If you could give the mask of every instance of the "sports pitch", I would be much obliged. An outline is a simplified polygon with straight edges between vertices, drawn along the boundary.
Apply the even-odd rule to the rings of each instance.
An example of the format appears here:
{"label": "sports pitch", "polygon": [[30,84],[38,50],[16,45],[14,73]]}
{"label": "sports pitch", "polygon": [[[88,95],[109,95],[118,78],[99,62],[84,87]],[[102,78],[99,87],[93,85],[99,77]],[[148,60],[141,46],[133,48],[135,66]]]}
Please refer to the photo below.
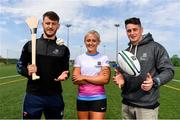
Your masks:
{"label": "sports pitch", "polygon": [[[0,65],[0,119],[20,119],[21,117],[21,113],[23,98],[25,93],[26,83],[26,78],[17,75],[15,65],[7,65],[9,66]],[[161,86],[160,93],[160,103],[159,118],[162,119],[180,119],[180,87],[180,68],[175,68],[175,76],[173,80],[167,84],[163,86]],[[106,115],[106,119],[121,119],[121,103],[120,88],[119,90],[117,86],[115,86],[111,79],[110,84],[106,85],[106,90],[108,102]],[[65,114],[64,119],[76,119],[76,102],[77,86],[73,85],[70,77],[69,80],[63,82],[63,93],[65,104]],[[113,71],[112,74],[113,76]]]}

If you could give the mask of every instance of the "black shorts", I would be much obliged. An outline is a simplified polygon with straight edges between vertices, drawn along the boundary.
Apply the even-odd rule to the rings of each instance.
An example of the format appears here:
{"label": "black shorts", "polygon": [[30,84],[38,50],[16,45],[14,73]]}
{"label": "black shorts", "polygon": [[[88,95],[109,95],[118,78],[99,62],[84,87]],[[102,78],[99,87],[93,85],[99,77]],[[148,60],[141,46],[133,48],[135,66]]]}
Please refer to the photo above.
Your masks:
{"label": "black shorts", "polygon": [[77,100],[77,111],[87,111],[102,112],[106,112],[107,102],[107,100],[105,99],[101,99],[103,100],[95,100],[91,101]]}

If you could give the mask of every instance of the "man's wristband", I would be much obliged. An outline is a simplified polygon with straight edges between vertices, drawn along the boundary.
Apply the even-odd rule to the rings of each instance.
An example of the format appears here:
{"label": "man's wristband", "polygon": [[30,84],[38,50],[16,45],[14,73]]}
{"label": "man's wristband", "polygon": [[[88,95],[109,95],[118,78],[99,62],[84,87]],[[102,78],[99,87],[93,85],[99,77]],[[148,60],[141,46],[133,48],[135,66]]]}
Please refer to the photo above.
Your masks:
{"label": "man's wristband", "polygon": [[154,81],[153,86],[154,87],[156,88],[159,87],[161,83],[160,84],[160,79],[158,77],[154,77],[156,78],[153,78],[153,83]]}

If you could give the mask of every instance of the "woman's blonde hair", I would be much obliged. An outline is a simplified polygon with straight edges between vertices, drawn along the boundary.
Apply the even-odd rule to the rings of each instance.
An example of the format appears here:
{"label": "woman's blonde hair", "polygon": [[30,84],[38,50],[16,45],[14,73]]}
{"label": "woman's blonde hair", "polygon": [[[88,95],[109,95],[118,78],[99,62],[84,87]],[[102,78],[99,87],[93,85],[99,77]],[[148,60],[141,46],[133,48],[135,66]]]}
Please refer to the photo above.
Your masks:
{"label": "woman's blonde hair", "polygon": [[85,41],[88,35],[92,34],[96,36],[99,42],[101,41],[100,38],[100,36],[98,32],[94,30],[89,30],[91,31],[87,32],[84,38],[84,42]]}

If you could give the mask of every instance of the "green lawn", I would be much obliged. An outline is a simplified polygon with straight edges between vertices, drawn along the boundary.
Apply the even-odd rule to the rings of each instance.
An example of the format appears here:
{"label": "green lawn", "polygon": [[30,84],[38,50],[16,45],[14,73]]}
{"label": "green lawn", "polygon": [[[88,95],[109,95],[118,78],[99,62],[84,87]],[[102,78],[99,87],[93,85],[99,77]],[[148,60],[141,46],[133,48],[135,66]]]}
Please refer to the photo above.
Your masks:
{"label": "green lawn", "polygon": [[[25,91],[26,83],[26,79],[23,77],[16,77],[12,78],[0,79],[0,119],[14,119],[12,118],[20,119],[21,117],[21,111],[23,99]],[[159,117],[161,119],[175,119],[180,118],[180,107],[179,103],[180,97],[180,90],[177,90],[162,86],[160,90],[161,94],[160,99],[161,106],[160,104]],[[121,117],[121,100],[120,91],[117,86],[115,86],[111,79],[110,84],[106,85],[106,89],[108,100],[108,107],[106,115],[106,119],[120,119]],[[72,80],[68,80],[64,82],[63,83],[63,94],[65,102],[65,114],[64,118],[67,119],[76,119],[76,106],[75,108],[76,102],[77,86],[73,85],[71,81]],[[0,78],[6,76],[14,75],[17,74],[15,69],[15,65],[11,65],[5,66],[0,65]],[[180,89],[180,82],[172,81],[166,85],[171,86]],[[176,70],[174,79],[179,80],[180,80],[180,68],[175,68]]]}
{"label": "green lawn", "polygon": [[175,67],[175,74],[174,79],[176,79],[180,80],[180,67]]}
{"label": "green lawn", "polygon": [[16,66],[12,64],[8,65],[0,64],[0,77],[6,76],[13,75],[17,74],[16,70]]}

